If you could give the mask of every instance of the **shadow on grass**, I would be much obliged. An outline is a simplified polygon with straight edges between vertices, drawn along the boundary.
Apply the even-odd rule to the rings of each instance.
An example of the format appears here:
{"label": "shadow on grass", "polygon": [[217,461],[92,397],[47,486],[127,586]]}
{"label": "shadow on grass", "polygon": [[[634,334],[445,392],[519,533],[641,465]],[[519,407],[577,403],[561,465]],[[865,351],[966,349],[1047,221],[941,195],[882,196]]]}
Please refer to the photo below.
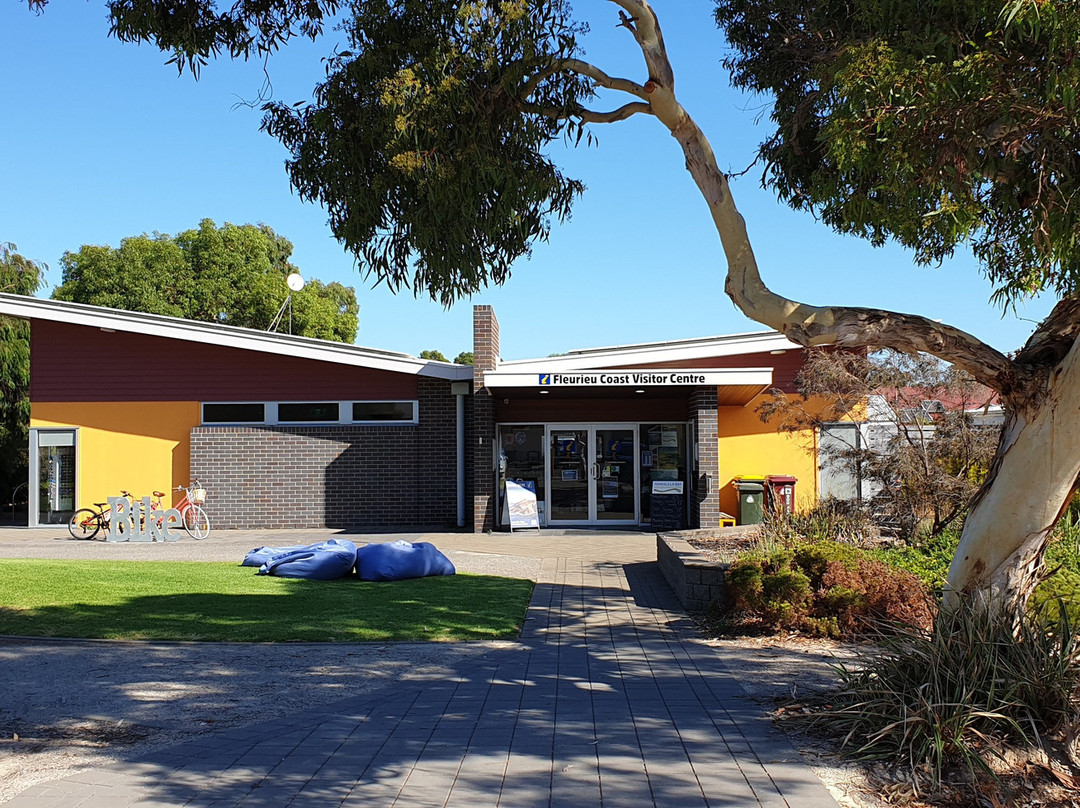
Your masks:
{"label": "shadow on grass", "polygon": [[209,592],[121,595],[110,603],[69,602],[17,608],[0,607],[0,634],[46,637],[261,642],[460,641],[515,638],[520,631],[533,583],[528,581],[487,576],[462,575],[373,584],[345,578],[337,581],[265,580],[274,591],[265,594]]}

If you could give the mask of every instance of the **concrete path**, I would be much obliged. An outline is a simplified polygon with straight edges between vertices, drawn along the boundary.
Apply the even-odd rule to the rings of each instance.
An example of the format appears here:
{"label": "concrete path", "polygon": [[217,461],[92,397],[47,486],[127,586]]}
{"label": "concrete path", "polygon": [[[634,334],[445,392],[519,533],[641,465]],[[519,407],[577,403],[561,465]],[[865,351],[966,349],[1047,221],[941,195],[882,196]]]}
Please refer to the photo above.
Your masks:
{"label": "concrete path", "polygon": [[714,648],[694,641],[694,629],[652,564],[641,558],[651,536],[541,535],[504,537],[445,536],[441,544],[458,552],[506,552],[543,558],[522,639],[524,649],[498,650],[436,682],[403,683],[393,698],[345,700],[329,709],[208,735],[193,743],[158,751],[139,762],[87,772],[28,789],[7,804],[16,808],[155,806],[469,806],[576,806],[788,806],[802,808],[837,804],[783,736],[743,697],[740,685]]}

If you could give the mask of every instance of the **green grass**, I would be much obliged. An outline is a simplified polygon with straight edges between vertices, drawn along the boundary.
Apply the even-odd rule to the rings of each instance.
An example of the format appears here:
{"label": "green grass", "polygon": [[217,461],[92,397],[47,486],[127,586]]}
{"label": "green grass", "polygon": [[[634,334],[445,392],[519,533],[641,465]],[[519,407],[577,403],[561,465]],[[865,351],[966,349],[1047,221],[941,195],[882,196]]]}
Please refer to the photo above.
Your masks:
{"label": "green grass", "polygon": [[269,642],[450,641],[514,638],[521,628],[534,583],[521,579],[462,574],[380,583],[362,582],[354,578],[331,581],[308,581],[256,575],[254,569],[229,563],[69,561],[17,559],[0,561],[0,634],[30,636],[122,639]]}

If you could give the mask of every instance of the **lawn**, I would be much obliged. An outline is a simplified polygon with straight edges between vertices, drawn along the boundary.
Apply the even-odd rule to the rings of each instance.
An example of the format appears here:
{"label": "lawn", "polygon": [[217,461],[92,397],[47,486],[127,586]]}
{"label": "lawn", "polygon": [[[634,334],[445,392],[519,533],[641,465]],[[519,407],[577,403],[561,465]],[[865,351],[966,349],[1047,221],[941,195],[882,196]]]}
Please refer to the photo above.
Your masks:
{"label": "lawn", "polygon": [[271,642],[452,641],[514,638],[522,625],[534,583],[521,579],[462,574],[382,583],[362,582],[353,578],[330,581],[308,581],[256,575],[254,569],[229,563],[72,561],[15,559],[0,561],[0,634],[48,637],[106,638],[111,639]]}

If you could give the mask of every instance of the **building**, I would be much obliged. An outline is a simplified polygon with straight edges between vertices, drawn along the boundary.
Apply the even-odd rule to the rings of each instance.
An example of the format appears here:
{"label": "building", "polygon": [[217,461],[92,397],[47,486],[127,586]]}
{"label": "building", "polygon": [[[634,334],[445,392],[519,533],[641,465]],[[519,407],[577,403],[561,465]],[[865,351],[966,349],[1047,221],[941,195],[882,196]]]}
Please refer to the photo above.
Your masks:
{"label": "building", "polygon": [[293,528],[323,526],[362,529],[461,527],[478,531],[496,530],[505,523],[501,493],[507,478],[534,488],[543,519],[550,526],[632,527],[651,523],[653,482],[682,482],[681,521],[686,527],[714,527],[739,508],[733,479],[778,474],[798,477],[797,506],[811,505],[819,494],[815,434],[779,434],[755,413],[757,398],[772,386],[792,393],[804,351],[778,333],[769,332],[575,351],[563,356],[503,362],[499,358],[499,324],[490,306],[474,307],[474,367],[417,359],[406,354],[239,328],[0,293],[0,313],[31,322],[31,525],[64,522],[73,509],[104,500],[124,489],[140,495],[200,479],[209,492],[208,506],[215,528]]}

